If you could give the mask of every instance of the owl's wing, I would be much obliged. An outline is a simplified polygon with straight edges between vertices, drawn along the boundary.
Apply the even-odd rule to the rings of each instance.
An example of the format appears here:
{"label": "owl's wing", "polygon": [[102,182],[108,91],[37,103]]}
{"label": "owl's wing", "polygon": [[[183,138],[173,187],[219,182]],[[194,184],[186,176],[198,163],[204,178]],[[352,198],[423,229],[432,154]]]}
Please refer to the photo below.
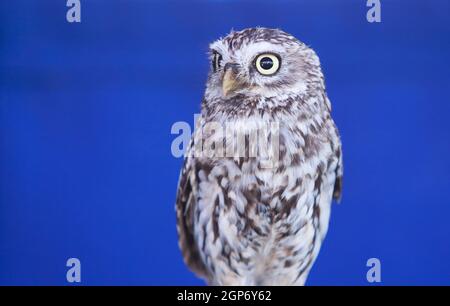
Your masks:
{"label": "owl's wing", "polygon": [[[339,132],[334,122],[335,121],[332,121],[332,125],[335,132],[336,132],[336,136],[338,141],[338,145],[334,153],[338,160],[338,162],[335,170],[336,176],[333,193],[333,200],[337,201],[339,203],[342,197],[343,179],[343,169],[342,148],[342,144],[341,144]],[[327,107],[328,107],[328,111],[331,112],[332,107],[331,106],[331,102],[325,92],[323,98],[325,99]],[[322,81],[324,81],[323,78]]]}
{"label": "owl's wing", "polygon": [[[194,234],[194,213],[196,205],[197,191],[195,182],[196,178],[195,161],[188,152],[185,159],[183,168],[180,174],[178,189],[177,194],[176,207],[178,239],[180,249],[181,249],[184,261],[189,268],[200,277],[207,278],[208,274],[199,252]],[[192,149],[192,143],[189,147]]]}
{"label": "owl's wing", "polygon": [[343,179],[343,165],[342,152],[341,145],[339,145],[338,149],[336,152],[336,154],[338,158],[338,162],[335,172],[336,170],[336,177],[334,187],[333,195],[333,199],[339,203],[342,197]]}

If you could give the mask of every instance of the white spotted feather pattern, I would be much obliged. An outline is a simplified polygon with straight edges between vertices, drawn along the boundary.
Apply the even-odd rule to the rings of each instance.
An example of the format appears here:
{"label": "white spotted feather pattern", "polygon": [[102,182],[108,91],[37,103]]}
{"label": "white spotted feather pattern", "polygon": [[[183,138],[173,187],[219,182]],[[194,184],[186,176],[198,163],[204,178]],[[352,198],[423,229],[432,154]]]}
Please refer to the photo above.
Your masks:
{"label": "white spotted feather pattern", "polygon": [[[211,45],[211,51],[221,55],[221,67],[210,72],[202,107],[202,115],[185,159],[179,182],[176,206],[179,242],[186,264],[199,276],[212,285],[303,285],[318,254],[328,228],[332,199],[340,199],[342,183],[342,152],[338,131],[331,117],[331,107],[325,91],[324,81],[319,60],[314,51],[290,35],[279,30],[254,28],[232,33]],[[238,130],[252,131],[273,122],[278,123],[279,160],[274,168],[262,167],[260,157],[205,157],[195,153],[195,144],[208,142],[208,137],[219,137],[200,132],[210,122],[217,122],[222,125],[230,124]],[[276,54],[281,58],[281,67],[275,76],[260,75],[254,66],[255,56],[268,52]],[[233,63],[236,78],[240,84],[229,97],[223,94],[222,84],[227,63]],[[275,131],[270,131],[266,137],[273,139]]]}

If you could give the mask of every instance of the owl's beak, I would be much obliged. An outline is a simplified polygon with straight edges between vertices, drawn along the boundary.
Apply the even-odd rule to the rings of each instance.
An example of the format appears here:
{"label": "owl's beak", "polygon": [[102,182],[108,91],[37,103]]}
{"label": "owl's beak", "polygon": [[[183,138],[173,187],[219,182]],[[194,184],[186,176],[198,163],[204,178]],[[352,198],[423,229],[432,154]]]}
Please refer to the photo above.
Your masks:
{"label": "owl's beak", "polygon": [[225,71],[222,83],[223,95],[226,97],[233,93],[242,86],[241,85],[241,84],[237,78],[237,65],[233,64],[227,64],[224,69]]}

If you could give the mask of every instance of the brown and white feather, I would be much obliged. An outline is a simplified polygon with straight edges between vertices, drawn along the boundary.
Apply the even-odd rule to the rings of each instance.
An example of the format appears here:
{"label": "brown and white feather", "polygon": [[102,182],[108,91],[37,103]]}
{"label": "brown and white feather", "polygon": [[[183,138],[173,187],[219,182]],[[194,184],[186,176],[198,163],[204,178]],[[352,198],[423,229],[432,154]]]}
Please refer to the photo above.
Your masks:
{"label": "brown and white feather", "polygon": [[[331,105],[326,94],[323,76],[318,58],[314,51],[290,35],[278,30],[256,28],[232,33],[228,36],[212,44],[211,48],[221,53],[224,62],[238,62],[242,70],[239,75],[248,85],[231,97],[224,97],[220,85],[222,78],[220,71],[210,73],[202,107],[201,123],[194,133],[192,142],[188,149],[179,182],[176,207],[179,243],[186,264],[198,275],[213,285],[303,285],[317,256],[328,229],[332,199],[340,200],[342,190],[342,149],[338,131],[331,117]],[[229,123],[237,129],[250,131],[272,122],[279,123],[279,163],[274,168],[264,168],[259,157],[205,157],[194,155],[195,143],[208,141],[208,137],[216,137],[201,132],[201,127],[209,122]],[[269,51],[279,54],[283,60],[283,66],[275,77],[266,79],[253,73],[250,67],[255,54]],[[268,138],[275,137],[269,132]]]}

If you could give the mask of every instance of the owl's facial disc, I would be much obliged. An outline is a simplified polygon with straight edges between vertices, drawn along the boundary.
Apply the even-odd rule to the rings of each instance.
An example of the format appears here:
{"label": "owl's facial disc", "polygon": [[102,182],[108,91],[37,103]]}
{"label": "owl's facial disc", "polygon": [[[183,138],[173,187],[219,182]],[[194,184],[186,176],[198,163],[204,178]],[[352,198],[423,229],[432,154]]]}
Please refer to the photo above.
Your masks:
{"label": "owl's facial disc", "polygon": [[282,31],[256,28],[231,33],[226,37],[214,42],[210,45],[210,52],[211,68],[208,81],[207,95],[212,99],[234,100],[235,96],[248,97],[255,99],[259,97],[272,98],[280,96],[295,95],[303,94],[307,88],[306,81],[309,75],[308,71],[317,66],[315,53],[309,51],[306,46],[293,37]]}
{"label": "owl's facial disc", "polygon": [[[242,76],[242,67],[236,63],[232,62],[226,64],[223,68],[222,88],[223,96],[228,97],[245,88],[249,90],[255,86],[250,86],[250,80],[247,80],[246,75]],[[252,70],[256,72],[263,78],[270,78],[277,74],[281,67],[281,58],[278,54],[265,52],[257,55],[249,64],[249,70]],[[217,65],[215,71],[219,70],[220,65]],[[216,56],[214,60],[218,60]]]}

